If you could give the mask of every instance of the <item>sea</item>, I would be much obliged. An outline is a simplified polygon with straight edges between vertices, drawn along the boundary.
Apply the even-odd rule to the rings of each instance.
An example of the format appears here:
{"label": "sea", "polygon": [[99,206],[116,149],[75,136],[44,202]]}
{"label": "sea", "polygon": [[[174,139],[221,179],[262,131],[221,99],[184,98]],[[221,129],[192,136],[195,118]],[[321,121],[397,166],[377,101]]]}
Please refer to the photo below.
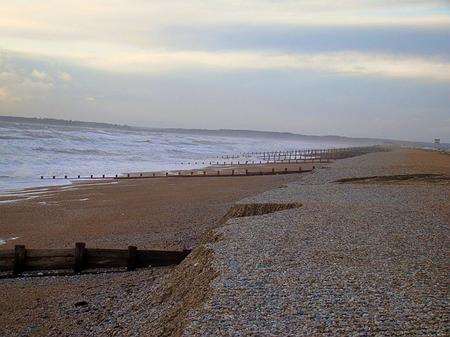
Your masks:
{"label": "sea", "polygon": [[[4,121],[0,120],[0,194],[10,193],[26,188],[43,186],[72,184],[70,179],[62,179],[65,175],[69,177],[123,174],[127,172],[140,172],[187,169],[186,163],[190,162],[190,168],[201,167],[203,162],[215,161],[219,157],[249,152],[319,148],[344,147],[351,144],[325,141],[310,142],[299,139],[278,138],[270,133],[270,137],[254,136],[228,136],[223,133],[189,131],[183,130],[169,130],[110,126],[102,124],[98,125],[81,125],[68,123],[24,122]],[[57,176],[57,179],[40,179],[41,176]]]}

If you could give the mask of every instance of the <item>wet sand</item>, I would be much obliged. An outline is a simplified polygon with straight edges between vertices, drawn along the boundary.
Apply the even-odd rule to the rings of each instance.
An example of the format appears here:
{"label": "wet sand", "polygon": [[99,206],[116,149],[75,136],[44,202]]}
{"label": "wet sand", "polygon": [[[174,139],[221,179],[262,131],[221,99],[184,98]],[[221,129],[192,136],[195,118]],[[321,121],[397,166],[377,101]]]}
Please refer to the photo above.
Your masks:
{"label": "wet sand", "polygon": [[[6,240],[0,249],[11,249],[17,244],[23,244],[30,248],[62,248],[73,247],[75,242],[86,242],[88,247],[116,248],[125,248],[130,245],[151,249],[177,249],[193,247],[202,233],[218,225],[219,220],[233,203],[241,199],[264,191],[283,186],[287,182],[299,179],[299,174],[241,177],[212,177],[137,179],[78,184],[62,187],[54,187],[30,190],[32,199],[0,203],[0,239]],[[272,166],[261,166],[257,170],[270,171]],[[305,170],[312,168],[311,164],[301,165]],[[289,169],[298,169],[299,164],[293,166],[285,165]],[[255,170],[255,166],[249,167],[249,171]],[[245,166],[239,169],[245,171]]]}

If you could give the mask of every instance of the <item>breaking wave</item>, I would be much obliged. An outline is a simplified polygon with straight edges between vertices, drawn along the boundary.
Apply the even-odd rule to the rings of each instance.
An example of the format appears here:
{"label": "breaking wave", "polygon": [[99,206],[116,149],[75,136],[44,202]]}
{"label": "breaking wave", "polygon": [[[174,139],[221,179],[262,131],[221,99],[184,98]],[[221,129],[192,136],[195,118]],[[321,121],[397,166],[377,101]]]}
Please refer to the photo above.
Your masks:
{"label": "breaking wave", "polygon": [[15,123],[0,121],[0,191],[7,189],[40,186],[44,184],[67,184],[69,180],[61,179],[40,181],[39,176],[60,176],[112,175],[136,171],[176,170],[186,168],[181,162],[195,163],[208,162],[222,155],[254,151],[264,151],[321,146],[324,144],[307,144],[286,139],[237,137],[188,133],[164,132],[160,130],[125,129],[102,127],[82,127],[78,125],[54,125],[27,123]]}

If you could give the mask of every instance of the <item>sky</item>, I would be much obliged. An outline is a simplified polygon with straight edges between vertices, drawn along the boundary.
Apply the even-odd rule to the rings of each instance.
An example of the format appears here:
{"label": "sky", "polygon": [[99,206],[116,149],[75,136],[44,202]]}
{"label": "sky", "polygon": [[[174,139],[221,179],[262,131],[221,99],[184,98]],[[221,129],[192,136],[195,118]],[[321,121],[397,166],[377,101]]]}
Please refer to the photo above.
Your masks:
{"label": "sky", "polygon": [[435,137],[450,143],[450,0],[203,0],[0,0],[0,115],[55,118],[120,123],[139,126],[284,131],[306,134],[388,138],[431,142]]}

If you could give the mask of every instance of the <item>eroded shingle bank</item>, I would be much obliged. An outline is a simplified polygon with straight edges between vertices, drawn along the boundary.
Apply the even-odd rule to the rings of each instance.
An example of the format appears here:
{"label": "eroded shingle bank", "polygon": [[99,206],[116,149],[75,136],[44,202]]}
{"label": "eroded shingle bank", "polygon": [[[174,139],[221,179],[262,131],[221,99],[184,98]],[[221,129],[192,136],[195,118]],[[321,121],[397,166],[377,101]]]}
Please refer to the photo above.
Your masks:
{"label": "eroded shingle bank", "polygon": [[165,336],[248,336],[375,335],[380,336],[405,335],[414,336],[445,335],[448,323],[447,268],[448,227],[450,216],[450,193],[448,185],[426,182],[403,184],[373,182],[353,184],[333,183],[342,178],[408,174],[438,173],[449,174],[450,163],[439,162],[435,169],[430,161],[435,154],[418,155],[407,150],[396,152],[371,154],[361,157],[344,160],[287,186],[241,202],[245,204],[262,204],[301,203],[303,207],[286,209],[276,213],[229,219],[224,226],[213,231],[176,272],[173,286],[166,286],[161,291],[161,303],[169,303],[173,308],[168,311],[166,323],[177,325],[165,331]]}

